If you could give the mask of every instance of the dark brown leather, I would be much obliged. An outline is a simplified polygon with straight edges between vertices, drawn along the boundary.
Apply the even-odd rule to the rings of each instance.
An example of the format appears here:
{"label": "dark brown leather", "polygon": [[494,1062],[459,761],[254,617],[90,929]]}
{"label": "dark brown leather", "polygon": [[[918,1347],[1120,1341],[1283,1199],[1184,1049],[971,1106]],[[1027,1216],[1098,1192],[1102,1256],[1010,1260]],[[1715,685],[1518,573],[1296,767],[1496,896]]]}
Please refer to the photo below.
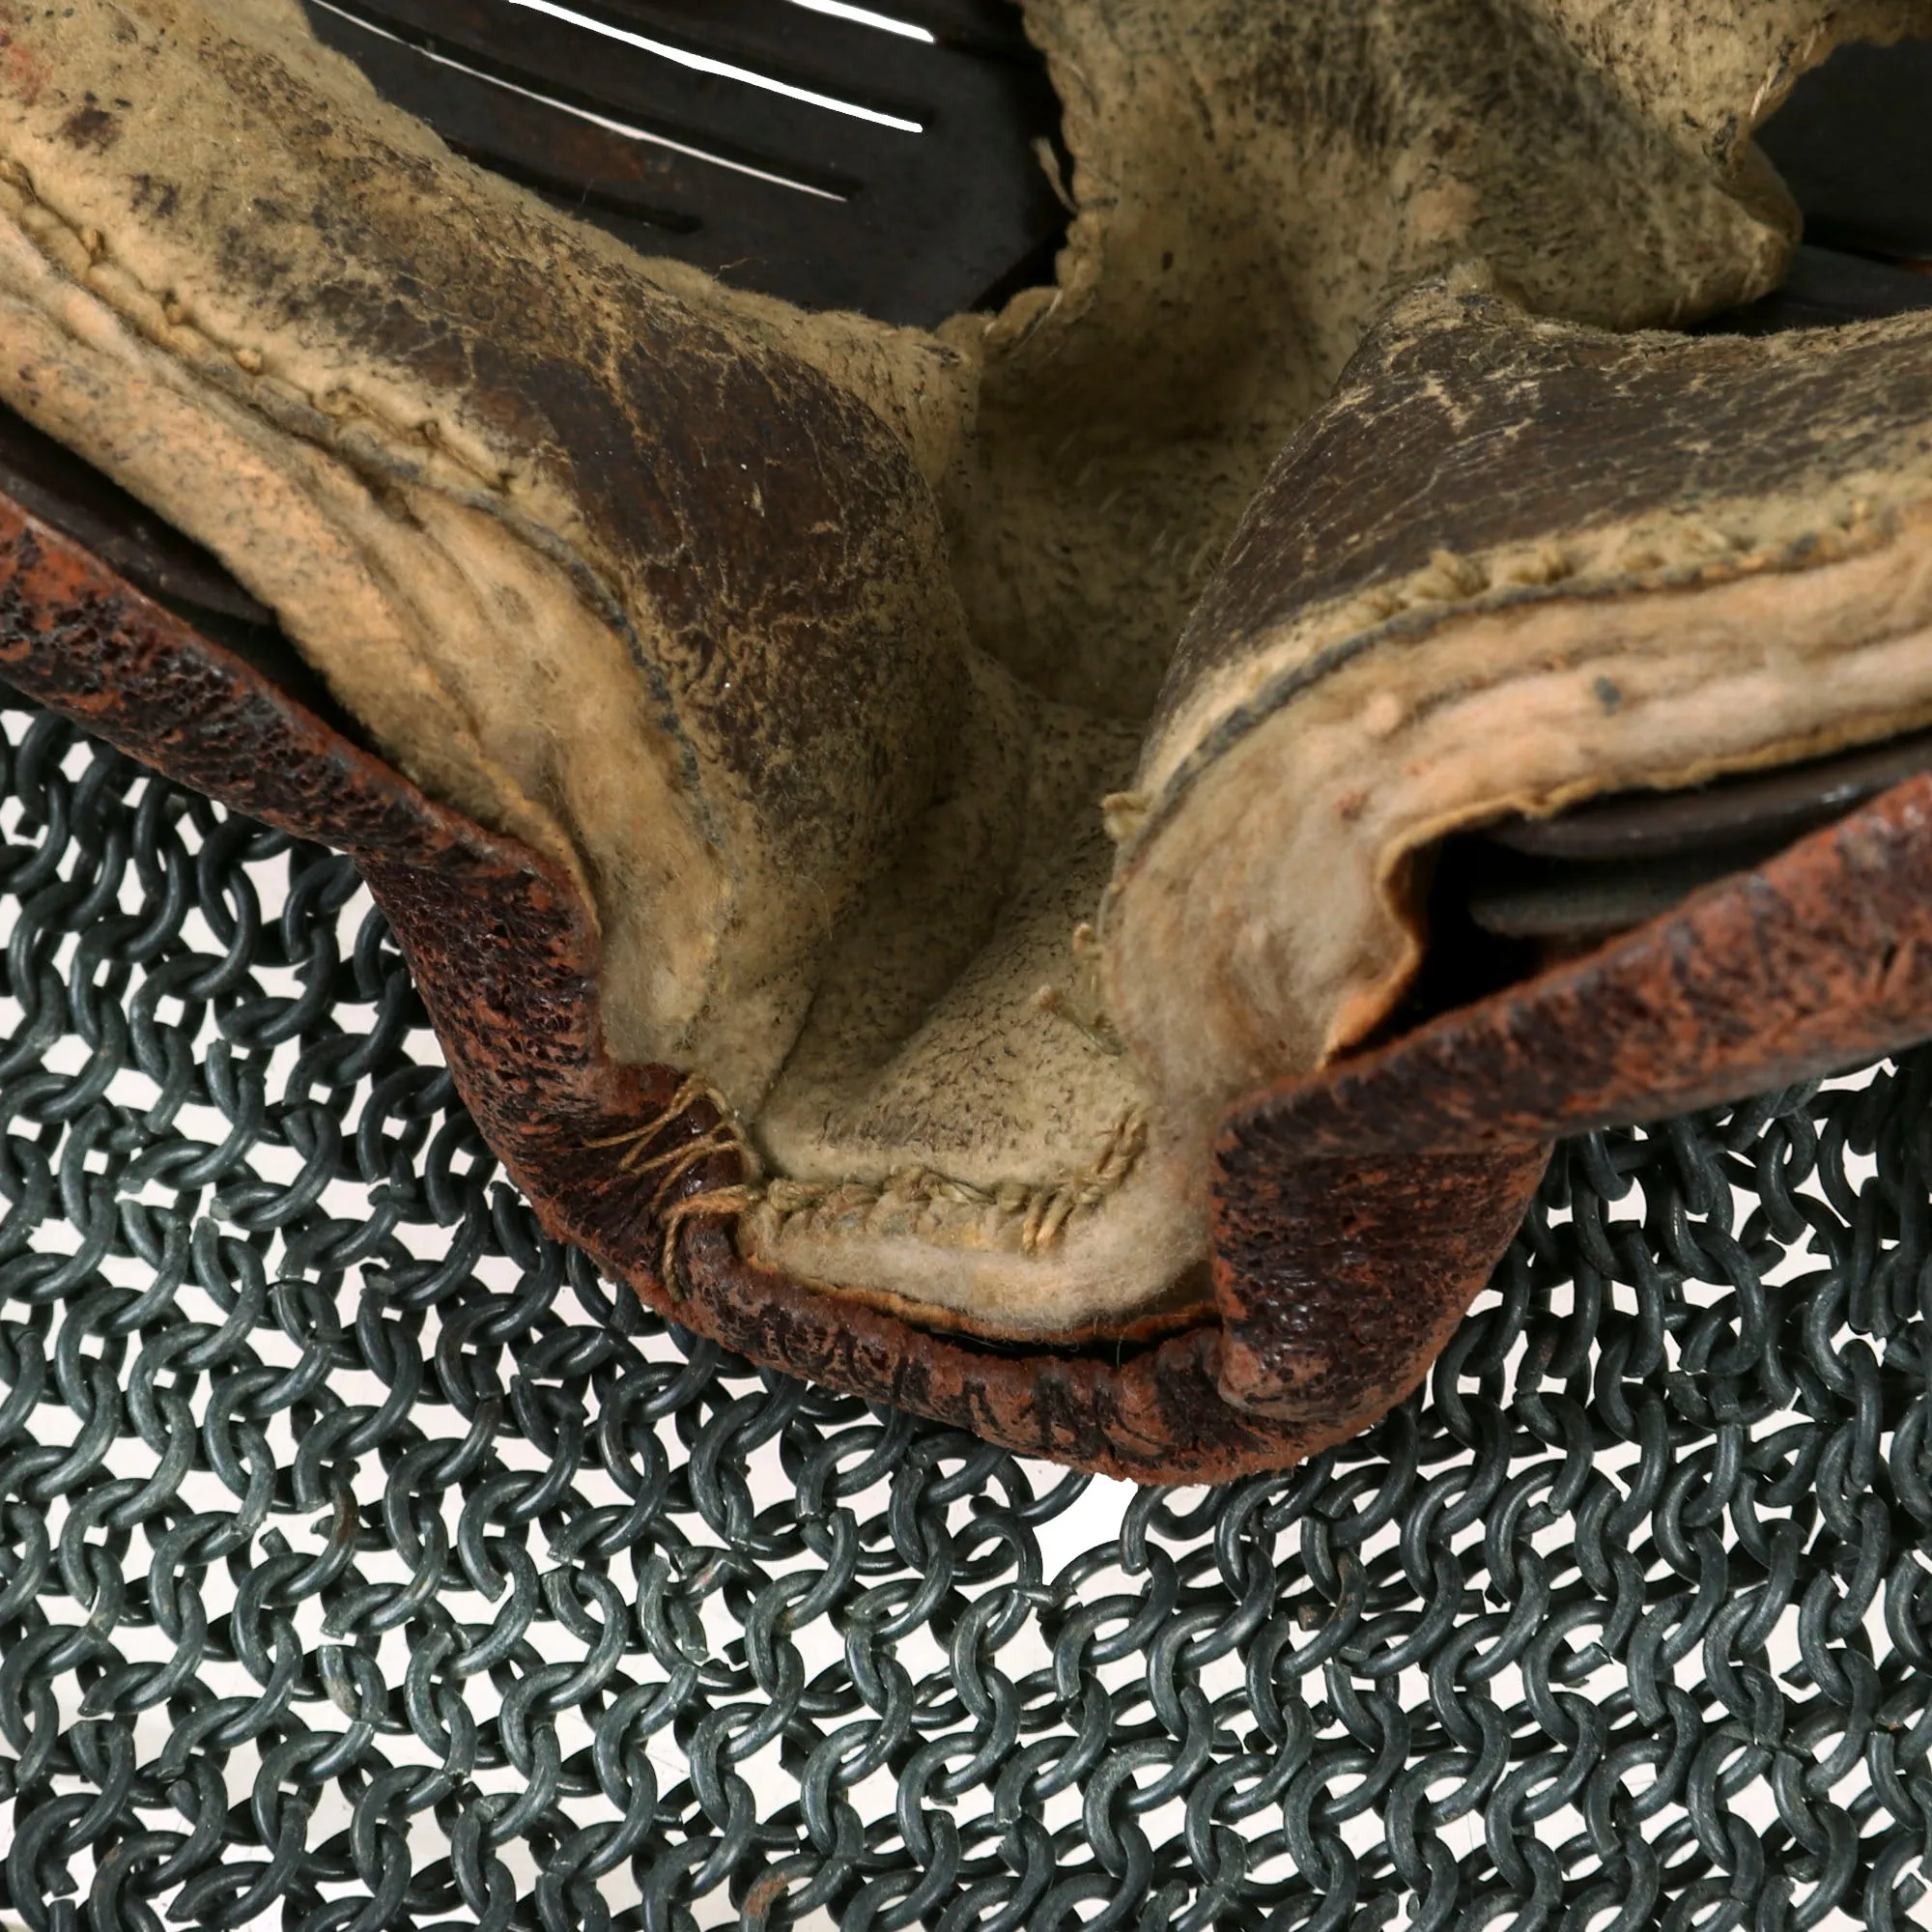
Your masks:
{"label": "dark brown leather", "polygon": [[[1823,481],[1882,467],[1932,409],[1932,376],[1920,331],[1875,337],[1857,358],[1834,354],[1831,338],[1747,339],[1535,327],[1511,301],[1468,294],[1448,303],[1449,325],[1417,329],[1405,307],[1370,334],[1319,416],[1294,439],[1261,495],[1189,632],[1194,650],[1215,639],[1224,652],[1301,608],[1423,565],[1441,544],[1470,554],[1557,531],[1575,535],[1688,497],[1702,504],[1817,491]],[[1821,405],[1829,400],[1833,438],[1820,443]],[[1433,478],[1428,504],[1417,504],[1416,477]],[[1606,426],[1620,431],[1614,462],[1606,461]]]}
{"label": "dark brown leather", "polygon": [[1320,1152],[1298,1141],[1292,1116],[1263,1106],[1230,1122],[1217,1149],[1213,1277],[1223,1325],[1216,1378],[1224,1400],[1249,1413],[1345,1429],[1394,1405],[1436,1355],[1515,1232],[1548,1162],[1548,1144],[1506,1142],[1481,1149],[1400,1149],[1388,1153]]}
{"label": "dark brown leather", "polygon": [[[1421,569],[1442,549],[1469,558],[1514,544],[1578,537],[1668,508],[1748,521],[1780,497],[1814,502],[1842,480],[1895,472],[1918,452],[1932,407],[1932,318],[1901,314],[1849,346],[1831,329],[1762,338],[1648,331],[1627,335],[1538,322],[1496,296],[1422,289],[1399,303],[1368,333],[1325,404],[1296,432],[1267,475],[1186,626],[1165,683],[1155,732],[1216,672],[1240,663],[1262,638],[1328,601]],[[1241,715],[1243,729],[1369,647],[1379,632],[1368,627],[1311,659]],[[1767,558],[1747,545],[1678,572],[1679,581],[1705,584],[1766,568]],[[1500,584],[1482,597],[1487,610],[1537,602],[1553,594],[1545,584]],[[1395,620],[1399,632],[1430,630],[1441,614],[1427,607]],[[1788,561],[1805,562],[1820,546],[1814,531]]]}
{"label": "dark brown leather", "polygon": [[[1742,1094],[1897,1046],[1932,1025],[1932,780],[1922,777],[1590,958],[1437,1021],[1392,1047],[1236,1109],[1218,1145],[1216,1289],[1225,1321],[1131,1350],[1015,1353],[937,1335],[745,1263],[723,1219],[690,1221],[665,1271],[658,1181],[609,1142],[666,1110],[680,1088],[675,1072],[616,1065],[599,1045],[594,930],[580,900],[539,856],[437,805],[281,692],[269,678],[144,597],[91,555],[0,497],[0,676],[152,765],[238,810],[354,855],[408,953],[459,1088],[481,1130],[544,1220],[668,1317],[760,1362],[950,1422],[1017,1450],[1140,1481],[1203,1482],[1290,1464],[1364,1428],[1413,1388],[1494,1264],[1535,1186],[1553,1134]],[[662,1126],[652,1157],[699,1142],[716,1121],[700,1100]],[[704,1155],[675,1184],[677,1197],[735,1182],[735,1155]]]}

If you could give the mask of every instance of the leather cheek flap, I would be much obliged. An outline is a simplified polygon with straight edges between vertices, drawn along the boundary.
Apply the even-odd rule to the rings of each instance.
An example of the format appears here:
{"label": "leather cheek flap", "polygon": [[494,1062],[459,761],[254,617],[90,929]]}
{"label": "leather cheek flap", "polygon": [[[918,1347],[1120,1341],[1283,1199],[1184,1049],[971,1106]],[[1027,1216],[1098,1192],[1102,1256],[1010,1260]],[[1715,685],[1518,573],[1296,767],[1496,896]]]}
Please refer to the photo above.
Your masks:
{"label": "leather cheek flap", "polygon": [[0,498],[0,676],[138,758],[239,810],[354,855],[408,953],[459,1089],[486,1138],[554,1234],[578,1243],[665,1317],[767,1365],[942,1419],[1015,1450],[1142,1482],[1207,1482],[1291,1464],[1364,1428],[1416,1386],[1512,1236],[1558,1135],[1702,1105],[1852,1064],[1920,1037],[1932,1022],[1932,779],[1919,778],[1595,954],[1433,1023],[1391,1046],[1239,1105],[1216,1145],[1214,1290],[1222,1321],[1131,1349],[1022,1352],[939,1336],[744,1261],[726,1220],[680,1213],[741,1179],[710,1105],[667,1069],[620,1066],[603,1051],[597,1014],[595,931],[581,899],[543,858],[433,802],[244,663],[136,591],[87,551]]}

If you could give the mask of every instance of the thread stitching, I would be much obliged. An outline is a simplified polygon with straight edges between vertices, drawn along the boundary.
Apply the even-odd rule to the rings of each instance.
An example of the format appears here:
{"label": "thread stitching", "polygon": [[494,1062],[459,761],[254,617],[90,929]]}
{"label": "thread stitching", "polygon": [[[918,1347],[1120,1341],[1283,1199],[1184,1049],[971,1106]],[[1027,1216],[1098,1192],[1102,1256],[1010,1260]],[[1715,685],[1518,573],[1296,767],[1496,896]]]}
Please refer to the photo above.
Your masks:
{"label": "thread stitching", "polygon": [[1006,1227],[1017,1226],[1021,1253],[1038,1253],[1058,1243],[1077,1215],[1095,1209],[1125,1182],[1144,1154],[1149,1137],[1150,1114],[1144,1106],[1126,1109],[1107,1134],[1094,1160],[1075,1174],[1045,1184],[1009,1181],[988,1189],[921,1166],[898,1171],[878,1181],[805,1182],[779,1178],[746,1190],[746,1210],[767,1207],[777,1217],[777,1237],[781,1239],[800,1226],[820,1227],[852,1220],[863,1230],[884,1213],[923,1208],[997,1214]]}
{"label": "thread stitching", "polygon": [[[366,398],[340,384],[320,394],[274,372],[271,360],[258,346],[230,344],[214,334],[171,294],[158,295],[116,256],[108,238],[97,227],[78,225],[42,197],[28,169],[13,157],[0,156],[0,182],[25,204],[15,214],[19,231],[55,270],[72,277],[149,342],[208,373],[207,362],[224,363],[238,375],[249,400],[272,420],[271,401],[295,402],[330,426],[350,416],[363,418],[368,432],[394,462],[418,469],[426,457],[446,462],[487,493],[510,502],[517,494],[511,472],[485,469],[453,442],[436,416],[426,415],[412,423],[397,421]],[[86,258],[85,268],[63,260],[48,244],[43,222],[54,224],[75,242]],[[128,300],[128,288],[141,298],[138,304]]]}
{"label": "thread stitching", "polygon": [[[680,1235],[692,1221],[734,1218],[767,1208],[775,1213],[780,1239],[802,1224],[809,1227],[854,1219],[862,1231],[883,1212],[922,1208],[997,1214],[1005,1226],[1017,1227],[1020,1253],[1038,1254],[1060,1242],[1076,1217],[1095,1209],[1120,1189],[1137,1166],[1149,1144],[1150,1113],[1144,1106],[1128,1107],[1106,1135],[1094,1161],[1073,1175],[1043,1184],[1012,1181],[987,1189],[923,1166],[898,1170],[878,1181],[805,1182],[781,1177],[759,1179],[759,1160],[718,1090],[696,1077],[686,1080],[666,1106],[620,1133],[583,1143],[589,1150],[626,1149],[617,1172],[655,1177],[649,1204],[664,1242],[662,1271],[668,1287],[678,1294],[673,1263]],[[713,1155],[734,1154],[748,1179],[675,1196],[680,1181]],[[651,1149],[700,1100],[709,1100],[720,1118],[696,1138],[653,1153]]]}

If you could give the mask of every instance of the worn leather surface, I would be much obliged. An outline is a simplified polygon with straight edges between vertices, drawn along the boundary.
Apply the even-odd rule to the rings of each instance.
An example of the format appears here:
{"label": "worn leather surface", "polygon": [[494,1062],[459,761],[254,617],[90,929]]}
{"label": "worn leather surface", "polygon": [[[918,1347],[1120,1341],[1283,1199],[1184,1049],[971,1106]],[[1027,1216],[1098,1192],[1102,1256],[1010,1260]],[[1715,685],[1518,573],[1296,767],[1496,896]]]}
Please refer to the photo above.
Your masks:
{"label": "worn leather surface", "polygon": [[975,426],[945,487],[954,563],[976,637],[1036,687],[1060,699],[1141,719],[1154,700],[1178,636],[1249,499],[1291,431],[1326,395],[1370,323],[1404,289],[1470,257],[1489,261],[1540,310],[1618,328],[1675,323],[1726,306],[1776,282],[1797,216],[1776,185],[1684,155],[1601,70],[1549,34],[1539,6],[1505,0],[1024,0],[1025,18],[1062,98],[1075,215],[1053,287],[1026,291],[981,331],[986,364]]}
{"label": "worn leather surface", "polygon": [[1451,1145],[1316,1151],[1321,1143],[1265,1110],[1250,1110],[1231,1120],[1217,1148],[1213,1275],[1222,1325],[1216,1382],[1225,1401],[1250,1414],[1344,1429],[1389,1406],[1417,1379],[1417,1365],[1432,1361],[1514,1233],[1548,1161],[1545,1140],[1504,1141],[1473,1149]]}
{"label": "worn leather surface", "polygon": [[[1222,1472],[1292,1457],[1376,1415],[1418,1376],[1513,1225],[1550,1128],[1528,1110],[1504,1144],[1442,1134],[1383,1151],[1281,1127],[1340,1074],[1241,1114],[1217,1172],[1219,1326],[1196,1321],[1212,1128],[1242,1087],[1356,1043],[1399,993],[1415,943],[1393,910],[1411,845],[1487,810],[1555,808],[1579,787],[1684,780],[1675,750],[1633,774],[1577,724],[1698,721],[1667,679],[1583,667],[1605,618],[1746,580],[1770,543],[1831,565],[1815,531],[1674,527],[1690,549],[1600,583],[1543,566],[1485,606],[1492,552],[1739,494],[1703,429],[1781,433],[1809,458],[1770,483],[1867,560],[1905,529],[1907,504],[1864,502],[1855,471],[1912,482],[1924,398],[1910,358],[1777,390],[1778,350],[1644,345],[1462,307],[1435,336],[1404,308],[1271,483],[1184,645],[1151,751],[1220,785],[1132,970],[1095,976],[1086,926],[1106,862],[1095,820],[1185,610],[1283,431],[1312,406],[1388,293],[1474,250],[1549,309],[1616,326],[1682,317],[1770,282],[1792,213],[1744,154],[1659,128],[1658,68],[1691,57],[1681,35],[1608,45],[1515,0],[1232,8],[1220,0],[1033,1],[1063,95],[1080,211],[1057,287],[932,337],[784,311],[632,255],[453,157],[309,40],[290,0],[78,0],[9,14],[0,93],[0,388],[45,428],[207,538],[348,696],[392,771],[45,540],[21,536],[20,678],[221,797],[354,849],[398,927],[478,1122],[558,1228],[734,1347],[1098,1467]],[[1446,767],[1423,739],[1344,747],[1349,790],[1321,795],[1291,753],[1262,776],[1239,760],[1291,692],[1268,658],[1310,605],[1396,578],[1430,608],[1370,631],[1407,686],[1318,693],[1375,735],[1552,662],[1570,681],[1461,735],[1521,752],[1534,706],[1572,764],[1416,804],[1400,781]],[[1485,619],[1538,600],[1569,611],[1566,637],[1464,666],[1441,611]],[[1738,758],[1784,755],[1844,669],[1804,659],[1764,729],[1740,707]],[[1286,847],[1284,821],[1356,824],[1373,916],[1334,864]],[[1325,935],[1345,973],[1294,982],[1268,952]],[[1823,50],[1792,0],[1776,57],[1793,70]],[[1746,71],[1715,58],[1706,92],[1750,117]],[[1057,1352],[941,1339],[940,1324],[1059,1342]],[[1830,1039],[1876,998],[1838,986],[1818,1028]],[[1697,13],[1706,40],[1750,44],[1736,5]],[[1196,1052],[1187,1023],[1232,1015],[1226,1051]],[[1132,879],[1149,810],[1114,812]],[[716,1080],[723,1097],[696,1102],[659,1059]],[[1842,729],[1885,729],[1896,679]],[[1430,552],[1446,503],[1468,556]],[[660,1255],[694,1189],[712,1208]],[[1669,988],[1633,1050],[1681,1018]],[[1853,592],[1825,591],[1806,621],[1844,617]],[[1861,398],[1890,440],[1853,434]]]}
{"label": "worn leather surface", "polygon": [[1737,874],[1588,957],[1438,1020],[1392,1045],[1335,1067],[1322,1080],[1282,1089],[1235,1116],[1239,1136],[1266,1131],[1303,1155],[1336,1150],[1375,1155],[1420,1148],[1495,1149],[1621,1122],[1651,1120],[1862,1063],[1932,1031],[1932,776],[1918,776],[1756,868]]}
{"label": "worn leather surface", "polygon": [[[1918,776],[1756,869],[1740,873],[1589,957],[1443,1018],[1393,1045],[1252,1099],[1230,1115],[1218,1148],[1215,1280],[1228,1337],[1222,1390],[1253,1410],[1305,1414],[1333,1389],[1338,1406],[1355,1402],[1379,1354],[1423,1332],[1449,1275],[1508,1239],[1507,1199],[1526,1199],[1552,1138],[1614,1123],[1653,1120],[1861,1064],[1932,1030],[1932,777]],[[1405,1315],[1411,1283],[1424,1291]]]}
{"label": "worn leather surface", "polygon": [[[1484,291],[1438,287],[1415,292],[1376,324],[1323,407],[1296,433],[1272,468],[1181,635],[1151,733],[1149,764],[1162,758],[1156,741],[1221,670],[1245,666],[1260,647],[1337,599],[1363,600],[1355,621],[1243,711],[1236,724],[1250,725],[1383,635],[1366,600],[1425,571],[1446,550],[1464,571],[1443,570],[1435,595],[1407,600],[1402,635],[1411,639],[1478,611],[1532,602],[1698,586],[1767,567],[1798,572],[1831,560],[1855,505],[1864,521],[1932,493],[1932,316],[1915,312],[1859,325],[1852,332],[1809,328],[1763,338],[1581,328],[1526,314],[1516,302]],[[1551,547],[1542,565],[1512,576],[1491,559],[1529,565],[1537,545]],[[1631,540],[1605,555],[1596,546],[1611,533]]]}
{"label": "worn leather surface", "polygon": [[930,393],[946,416],[958,356],[929,338],[850,319],[814,322],[639,256],[516,185],[462,162],[312,38],[288,0],[79,0],[63,10],[0,9],[0,395],[213,550],[268,605],[392,761],[469,814],[578,864],[611,945],[614,1017],[636,1050],[702,1065],[752,1112],[810,1003],[828,934],[898,848],[944,776],[965,639],[940,524],[900,392]]}
{"label": "worn leather surface", "polygon": [[[1548,1137],[1596,1122],[1644,1117],[1828,1068],[1915,1037],[1932,1013],[1932,780],[1922,779],[1588,960],[1438,1021],[1400,1044],[1302,1087],[1258,1095],[1231,1116],[1217,1148],[1216,1288],[1226,1325],[1202,1325],[1139,1350],[1009,1352],[946,1339],[743,1262],[724,1219],[690,1221],[667,1270],[657,1188],[604,1141],[660,1114],[676,1094],[677,1075],[617,1065],[599,1048],[595,932],[582,902],[544,859],[438,805],[71,544],[0,499],[0,675],[173,777],[300,836],[327,838],[355,856],[408,953],[460,1088],[481,1129],[546,1221],[674,1320],[767,1364],[948,1420],[1013,1448],[1140,1481],[1207,1481],[1291,1463],[1364,1427],[1414,1386],[1492,1266],[1535,1184]],[[701,1144],[717,1118],[702,1099],[664,1122],[653,1150]],[[674,1197],[734,1183],[736,1157],[717,1151],[680,1178]]]}
{"label": "worn leather surface", "polygon": [[[1026,1356],[950,1342],[742,1262],[724,1224],[692,1226],[666,1283],[658,1191],[650,1174],[624,1171],[625,1146],[602,1145],[663,1114],[682,1083],[670,1070],[619,1065],[599,1043],[596,930],[581,899],[548,861],[432,802],[382,761],[349,744],[255,671],[119,580],[89,554],[0,499],[0,676],[142,759],[237,809],[303,837],[324,838],[355,857],[410,958],[459,1089],[486,1137],[554,1233],[578,1242],[669,1318],[774,1366],[944,1417],[1023,1449],[1150,1481],[1175,1470],[1210,1478],[1292,1463],[1321,1443],[1306,1433],[1242,1418],[1220,1402],[1211,1378],[1212,1332],[1197,1330],[1126,1360]],[[718,1117],[702,1099],[666,1122],[654,1153],[704,1138]],[[728,1186],[741,1178],[734,1154],[718,1152],[684,1176],[678,1191]]]}

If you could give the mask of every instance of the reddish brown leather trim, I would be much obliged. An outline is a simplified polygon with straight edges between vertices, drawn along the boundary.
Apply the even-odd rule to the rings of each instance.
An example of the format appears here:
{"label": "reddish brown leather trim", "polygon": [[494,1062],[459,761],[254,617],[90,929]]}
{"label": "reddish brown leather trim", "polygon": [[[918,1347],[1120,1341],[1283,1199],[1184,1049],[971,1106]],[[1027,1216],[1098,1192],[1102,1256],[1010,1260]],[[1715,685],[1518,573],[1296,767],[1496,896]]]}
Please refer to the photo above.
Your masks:
{"label": "reddish brown leather trim", "polygon": [[[720,1221],[691,1223],[667,1286],[649,1177],[621,1172],[622,1149],[596,1145],[665,1110],[680,1083],[673,1072],[618,1066],[600,1050],[594,923],[570,888],[534,853],[438,806],[242,663],[132,589],[90,554],[0,498],[0,676],[147,762],[243,811],[355,856],[408,952],[459,1088],[483,1132],[554,1234],[579,1243],[665,1315],[758,1361],[952,1423],[1017,1450],[1140,1481],[1201,1482],[1289,1464],[1363,1428],[1416,1385],[1516,1227],[1554,1132],[1727,1096],[1884,1050],[1932,1028],[1932,779],[1920,780],[1592,958],[1460,1013],[1316,1082],[1257,1096],[1232,1116],[1218,1151],[1216,1282],[1227,1326],[1196,1329],[1137,1352],[1015,1353],[928,1332],[745,1263]],[[682,1179],[682,1192],[733,1183],[734,1155],[715,1153]],[[716,1123],[701,1101],[661,1130],[665,1151]]]}
{"label": "reddish brown leather trim", "polygon": [[1932,1033],[1932,776],[1893,787],[1863,810],[1581,960],[1455,1013],[1309,1083],[1286,1084],[1235,1111],[1219,1145],[1215,1280],[1228,1338],[1220,1375],[1224,1395],[1255,1412],[1314,1417],[1364,1405],[1367,1380],[1421,1348],[1433,1312],[1508,1241],[1508,1200],[1526,1200],[1549,1143],[1563,1134],[1673,1114],[1857,1064]]}
{"label": "reddish brown leather trim", "polygon": [[1333,1151],[1378,1154],[1429,1146],[1493,1147],[1663,1116],[1858,1064],[1932,1033],[1932,776],[1918,776],[1752,870],[1736,873],[1603,950],[1444,1018],[1297,1090],[1286,1087],[1241,1112],[1249,1132],[1266,1116],[1272,1133],[1308,1155]]}
{"label": "reddish brown leather trim", "polygon": [[[1217,1480],[1256,1468],[1287,1465],[1333,1438],[1240,1416],[1219,1400],[1212,1378],[1213,1330],[1194,1331],[1124,1360],[1012,1354],[938,1337],[744,1263],[721,1223],[691,1225],[679,1247],[674,1291],[663,1284],[650,1178],[620,1172],[623,1149],[595,1146],[664,1111],[681,1083],[674,1072],[620,1066],[602,1053],[597,1025],[595,927],[574,892],[535,853],[433,803],[385,764],[355,748],[248,666],[144,597],[89,554],[0,497],[0,676],[137,757],[238,810],[355,857],[409,956],[460,1092],[489,1142],[554,1235],[577,1242],[663,1314],[761,1362],[949,1421],[1017,1449],[1140,1480]],[[736,1181],[733,1155],[716,1154],[684,1179],[685,1192]],[[664,1128],[665,1148],[716,1124],[702,1101]]]}
{"label": "reddish brown leather trim", "polygon": [[1290,1155],[1295,1134],[1277,1130],[1284,1114],[1263,1108],[1231,1122],[1217,1149],[1213,1275],[1223,1325],[1217,1381],[1224,1400],[1252,1414],[1348,1429],[1395,1406],[1437,1354],[1514,1234],[1548,1162],[1548,1145],[1508,1143],[1476,1151],[1406,1149],[1392,1153]]}

